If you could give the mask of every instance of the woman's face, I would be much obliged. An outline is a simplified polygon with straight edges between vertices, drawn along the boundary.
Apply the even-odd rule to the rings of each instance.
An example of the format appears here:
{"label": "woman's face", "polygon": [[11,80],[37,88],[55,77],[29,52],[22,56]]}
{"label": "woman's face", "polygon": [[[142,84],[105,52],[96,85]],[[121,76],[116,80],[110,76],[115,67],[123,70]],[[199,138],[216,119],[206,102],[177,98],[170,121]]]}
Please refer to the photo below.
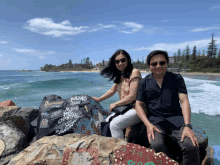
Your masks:
{"label": "woman's face", "polygon": [[122,71],[127,67],[128,63],[126,56],[122,54],[120,54],[116,56],[115,59],[115,64],[117,69],[121,71]]}

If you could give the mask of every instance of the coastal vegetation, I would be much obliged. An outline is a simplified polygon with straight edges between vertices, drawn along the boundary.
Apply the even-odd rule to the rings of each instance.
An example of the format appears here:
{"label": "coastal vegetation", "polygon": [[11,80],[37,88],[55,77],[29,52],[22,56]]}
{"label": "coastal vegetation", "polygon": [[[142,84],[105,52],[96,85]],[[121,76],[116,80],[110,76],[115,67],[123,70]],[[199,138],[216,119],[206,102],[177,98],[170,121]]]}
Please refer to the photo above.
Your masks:
{"label": "coastal vegetation", "polygon": [[[220,48],[219,50],[217,49],[216,40],[214,40],[214,33],[212,33],[211,38],[212,36],[211,41],[208,45],[207,51],[205,50],[201,51],[199,50],[197,51],[196,45],[194,45],[192,53],[190,51],[190,47],[188,44],[184,50],[178,49],[177,52],[173,54],[174,55],[170,57],[169,69],[172,70],[176,71],[195,72],[205,72],[220,73]],[[69,62],[58,66],[50,64],[44,64],[46,65],[39,70],[43,71],[81,71],[95,69],[103,69],[108,63],[108,61],[103,61],[95,65],[91,63],[93,62],[88,57],[86,58],[81,59],[81,63],[72,63],[71,59],[70,58]],[[137,59],[136,61],[132,60],[132,61],[134,68],[137,68],[141,70],[148,70],[149,68],[143,56],[141,60]]]}

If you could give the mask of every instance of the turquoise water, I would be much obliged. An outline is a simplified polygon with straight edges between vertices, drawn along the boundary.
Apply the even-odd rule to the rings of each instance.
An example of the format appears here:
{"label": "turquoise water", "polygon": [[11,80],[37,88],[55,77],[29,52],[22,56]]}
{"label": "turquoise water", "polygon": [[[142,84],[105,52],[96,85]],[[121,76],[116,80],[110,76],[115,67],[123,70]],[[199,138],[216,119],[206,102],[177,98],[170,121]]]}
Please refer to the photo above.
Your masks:
{"label": "turquoise water", "polygon": [[[101,77],[99,73],[83,72],[48,72],[34,71],[30,72],[10,71],[0,71],[0,102],[6,100],[11,99],[17,106],[38,108],[44,96],[53,94],[58,95],[65,99],[70,97],[73,95],[84,95],[84,94],[98,97],[105,93],[114,83],[108,81],[108,79]],[[207,145],[214,147],[215,164],[220,164],[220,139],[219,135],[220,119],[220,77],[200,76],[183,76],[186,84],[192,113],[192,117],[191,121],[194,126],[202,128],[208,136],[209,144]],[[119,99],[118,94],[100,103],[107,110],[109,105]],[[142,73],[142,77],[146,77],[147,73]]]}

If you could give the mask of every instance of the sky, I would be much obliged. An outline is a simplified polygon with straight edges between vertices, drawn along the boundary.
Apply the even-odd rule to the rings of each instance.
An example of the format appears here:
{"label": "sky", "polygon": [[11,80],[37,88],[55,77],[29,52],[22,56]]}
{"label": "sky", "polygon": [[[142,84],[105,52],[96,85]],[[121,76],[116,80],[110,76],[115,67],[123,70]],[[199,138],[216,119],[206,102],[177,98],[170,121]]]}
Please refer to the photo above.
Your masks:
{"label": "sky", "polygon": [[107,61],[112,56],[116,50],[121,49],[126,50],[134,61],[145,59],[150,52],[154,50],[166,50],[171,57],[175,54],[179,48],[182,52],[189,44],[191,53],[195,44],[199,51],[207,50],[208,44],[211,40],[211,34],[214,33],[217,46],[220,50],[220,0],[186,0],[182,1],[166,0],[153,0],[155,1],[142,0],[59,0],[0,0],[0,70],[21,70],[25,69],[38,70],[46,64],[59,65],[66,63],[71,59],[73,63],[81,63],[81,59],[89,57],[95,65],[103,60]]}

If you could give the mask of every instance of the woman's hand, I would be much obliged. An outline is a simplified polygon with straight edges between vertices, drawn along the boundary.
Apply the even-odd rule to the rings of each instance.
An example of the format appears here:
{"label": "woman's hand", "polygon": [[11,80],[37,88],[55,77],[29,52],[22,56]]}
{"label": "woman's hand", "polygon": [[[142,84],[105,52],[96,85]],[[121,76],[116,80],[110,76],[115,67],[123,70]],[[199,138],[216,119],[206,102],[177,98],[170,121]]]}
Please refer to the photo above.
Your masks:
{"label": "woman's hand", "polygon": [[110,104],[110,109],[109,107],[110,112],[117,106],[115,105],[117,104],[114,103]]}
{"label": "woman's hand", "polygon": [[98,100],[100,99],[96,97],[92,97],[96,102],[101,102]]}
{"label": "woman's hand", "polygon": [[160,134],[161,132],[157,127],[150,123],[147,127],[146,125],[147,129],[147,134],[149,143],[151,144],[151,136],[153,140],[155,139],[154,134],[155,131],[159,132]]}

